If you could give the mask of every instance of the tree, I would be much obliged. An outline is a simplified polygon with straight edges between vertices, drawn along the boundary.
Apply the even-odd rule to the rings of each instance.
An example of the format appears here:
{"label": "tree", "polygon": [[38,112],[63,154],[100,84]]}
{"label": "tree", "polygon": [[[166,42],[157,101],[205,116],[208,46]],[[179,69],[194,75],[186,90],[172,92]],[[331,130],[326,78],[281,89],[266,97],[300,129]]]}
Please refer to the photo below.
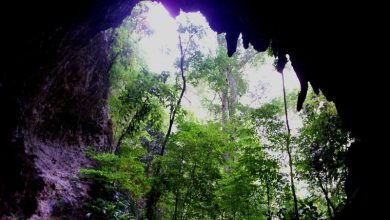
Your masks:
{"label": "tree", "polygon": [[[176,104],[172,103],[171,102],[170,109],[169,124],[168,129],[161,151],[161,155],[163,155],[165,148],[170,136],[173,124],[177,113],[180,108],[182,99],[186,90],[187,82],[185,73],[191,66],[191,62],[188,61],[191,60],[197,55],[196,49],[198,46],[195,41],[200,39],[204,36],[204,32],[203,27],[199,25],[195,25],[189,21],[188,16],[185,23],[179,23],[178,28],[178,36],[179,42],[178,46],[180,51],[180,55],[179,60],[177,65],[180,73],[182,84],[179,97],[177,100]],[[178,80],[176,80],[176,86],[180,86]]]}
{"label": "tree", "polygon": [[214,194],[216,187],[216,183],[221,177],[221,168],[223,161],[223,152],[227,150],[229,143],[226,142],[227,136],[221,129],[220,125],[213,123],[201,124],[183,121],[179,123],[178,132],[172,136],[172,140],[167,148],[167,154],[161,158],[162,170],[162,178],[166,185],[166,191],[164,191],[162,200],[159,205],[170,203],[174,210],[167,210],[173,219],[190,219],[201,216],[212,218],[211,214],[214,208]]}
{"label": "tree", "polygon": [[291,131],[289,123],[288,112],[288,107],[286,94],[285,83],[284,74],[281,70],[283,89],[283,99],[284,105],[285,121],[287,133],[286,140],[286,151],[288,156],[288,160],[290,176],[291,191],[293,196],[294,203],[295,219],[299,220],[298,206],[298,202],[295,190],[294,176],[293,167],[292,153],[291,146]]}
{"label": "tree", "polygon": [[98,153],[90,151],[89,155],[97,164],[96,168],[83,169],[79,172],[82,178],[93,180],[96,187],[95,194],[96,198],[88,205],[87,209],[93,212],[93,219],[128,219],[133,216],[140,217],[135,207],[138,200],[142,198],[150,189],[150,185],[148,180],[144,175],[144,164],[139,161],[139,158],[144,155],[144,150],[141,148],[135,148],[128,146],[120,148],[122,149],[117,154],[109,153]]}
{"label": "tree", "polygon": [[277,198],[277,194],[281,194],[284,182],[283,176],[280,172],[280,167],[277,160],[271,156],[271,155],[264,151],[264,147],[259,144],[244,148],[244,153],[241,160],[240,166],[245,167],[247,171],[254,179],[257,183],[258,190],[265,199],[261,199],[266,201],[266,211],[261,210],[264,216],[267,216],[267,219],[272,219],[276,212],[277,207],[273,205]]}
{"label": "tree", "polygon": [[[196,54],[195,48],[197,48],[196,40],[198,40],[204,36],[204,31],[202,26],[195,25],[189,21],[188,16],[186,21],[178,24],[178,36],[179,42],[178,46],[180,51],[180,56],[178,60],[177,65],[181,82],[176,77],[176,92],[179,91],[179,95],[177,99],[171,99],[169,106],[169,122],[167,131],[163,142],[161,147],[160,156],[164,156],[166,146],[169,142],[170,137],[175,119],[180,110],[181,106],[181,102],[185,92],[187,83],[186,80],[186,72],[190,67],[191,63],[187,61],[192,59]],[[152,189],[148,197],[147,208],[147,216],[150,220],[155,218],[157,205],[161,195],[159,189],[163,183],[157,179],[153,184]],[[161,166],[157,161],[155,171],[155,176],[161,176],[160,172]]]}
{"label": "tree", "polygon": [[[289,172],[289,182],[290,188],[289,192],[291,195],[293,200],[294,214],[295,218],[297,218],[298,212],[298,202],[296,196],[294,182],[294,175],[292,171],[294,165],[292,161],[292,151],[291,147],[294,143],[293,144],[294,139],[292,137],[290,132],[288,132],[290,128],[285,126],[285,122],[282,120],[283,112],[285,117],[286,117],[287,106],[285,100],[288,97],[284,96],[282,102],[280,99],[276,99],[269,103],[265,104],[259,108],[252,111],[252,115],[253,121],[256,124],[258,133],[262,139],[262,141],[266,146],[269,151],[274,154],[280,154],[278,160],[282,167],[287,164]],[[282,155],[287,155],[287,163],[286,163]]]}
{"label": "tree", "polygon": [[334,104],[326,101],[322,95],[316,96],[311,92],[309,101],[305,104],[302,115],[304,122],[304,127],[300,130],[299,143],[300,149],[299,153],[300,159],[298,168],[300,176],[309,182],[314,190],[318,189],[322,193],[326,203],[328,217],[332,220],[339,207],[345,200],[345,196],[342,183],[346,180],[347,170],[345,162],[346,152],[351,141],[347,132],[342,129],[341,121],[337,114]]}
{"label": "tree", "polygon": [[158,75],[144,71],[140,73],[134,72],[129,74],[129,78],[125,87],[109,100],[110,106],[110,112],[111,118],[114,124],[114,137],[116,141],[114,152],[117,152],[124,141],[139,140],[139,135],[146,134],[142,132],[147,124],[151,125],[158,130],[162,127],[163,113],[163,109],[174,95],[173,92],[173,88],[166,83],[168,75],[164,74]]}
{"label": "tree", "polygon": [[172,89],[166,82],[169,74],[164,72],[159,75],[149,71],[143,60],[139,55],[138,43],[142,37],[149,35],[153,32],[148,25],[146,21],[146,14],[149,10],[148,4],[138,4],[134,9],[129,17],[125,19],[120,27],[111,31],[116,37],[113,43],[112,50],[112,55],[113,63],[110,73],[109,115],[113,124],[114,141],[112,148],[113,152],[118,152],[123,142],[138,139],[137,134],[142,131],[147,121],[152,121],[155,127],[161,126],[162,116],[162,109],[167,101],[174,95]]}
{"label": "tree", "polygon": [[243,76],[243,71],[248,64],[259,62],[263,59],[263,55],[258,53],[252,48],[244,50],[241,46],[232,57],[228,57],[227,53],[226,42],[222,34],[218,36],[218,47],[215,55],[205,55],[198,52],[192,61],[194,64],[194,68],[189,75],[189,82],[196,86],[201,81],[205,81],[211,89],[219,95],[220,101],[220,109],[217,113],[221,115],[221,120],[222,124],[226,124],[228,120],[233,121],[237,109],[238,97],[246,93],[247,89],[247,83]]}

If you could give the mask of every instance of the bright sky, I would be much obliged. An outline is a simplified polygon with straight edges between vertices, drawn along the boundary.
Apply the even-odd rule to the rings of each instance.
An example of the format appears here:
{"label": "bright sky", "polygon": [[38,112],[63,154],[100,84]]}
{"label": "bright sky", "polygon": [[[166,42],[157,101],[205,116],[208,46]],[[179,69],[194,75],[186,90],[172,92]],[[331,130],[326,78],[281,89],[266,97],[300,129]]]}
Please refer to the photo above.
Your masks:
{"label": "bright sky", "polygon": [[[149,37],[143,38],[140,43],[140,48],[143,52],[145,60],[147,64],[153,72],[159,73],[163,71],[176,72],[174,65],[175,59],[179,57],[177,27],[177,21],[183,21],[187,17],[194,23],[206,27],[206,37],[197,45],[201,45],[201,50],[206,53],[213,51],[217,48],[217,34],[211,30],[205,18],[199,13],[181,13],[176,19],[172,18],[161,4],[154,3],[150,3],[150,10],[147,16],[147,20],[154,33]],[[274,98],[282,96],[282,86],[281,75],[274,70],[273,63],[273,58],[270,57],[266,59],[265,64],[257,68],[248,68],[245,72],[249,85],[249,93],[240,99],[242,103],[255,107],[260,105]],[[211,94],[206,91],[200,91],[189,86],[184,98],[183,103],[184,107],[194,112],[197,117],[201,119],[206,119],[210,117],[209,113],[201,105],[201,96],[205,94]],[[291,67],[287,66],[285,70],[286,87],[288,91],[299,88],[299,82]],[[260,84],[265,86],[264,96],[260,99],[254,99],[250,94],[259,94],[258,88]]]}
{"label": "bright sky", "polygon": [[144,52],[146,61],[152,71],[156,72],[167,71],[175,72],[175,69],[173,65],[176,58],[179,57],[178,40],[177,26],[178,22],[183,21],[188,17],[191,22],[197,25],[201,25],[208,28],[206,30],[206,37],[199,42],[200,48],[204,53],[210,50],[214,51],[217,46],[217,34],[211,30],[205,18],[199,13],[181,13],[176,19],[172,18],[166,10],[161,4],[153,3],[149,3],[150,7],[150,10],[147,16],[147,20],[154,33],[149,37],[143,38],[140,43],[140,47]]}

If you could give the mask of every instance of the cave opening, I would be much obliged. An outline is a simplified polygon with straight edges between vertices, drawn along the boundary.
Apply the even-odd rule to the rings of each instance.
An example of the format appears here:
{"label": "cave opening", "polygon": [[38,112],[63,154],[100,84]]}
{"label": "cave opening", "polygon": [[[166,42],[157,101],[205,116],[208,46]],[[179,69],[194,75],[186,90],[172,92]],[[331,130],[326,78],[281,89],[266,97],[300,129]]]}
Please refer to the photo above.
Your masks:
{"label": "cave opening", "polygon": [[[383,39],[384,24],[380,6],[354,4],[344,7],[330,0],[319,7],[296,2],[204,1],[182,1],[160,0],[174,16],[184,16],[184,12],[201,12],[213,30],[225,36],[206,40],[206,44],[195,45],[189,60],[181,59],[180,47],[165,48],[165,56],[158,56],[161,51],[144,52],[146,62],[155,59],[162,61],[150,64],[139,59],[134,42],[125,40],[130,31],[123,28],[131,19],[130,13],[139,1],[59,1],[55,3],[39,2],[10,3],[9,10],[17,12],[14,19],[2,18],[4,30],[10,30],[4,36],[4,63],[0,80],[1,117],[0,132],[0,218],[40,219],[61,218],[93,218],[99,211],[114,207],[116,215],[129,214],[152,219],[156,216],[169,216],[173,218],[195,218],[201,216],[250,219],[252,214],[266,218],[298,218],[297,213],[312,219],[321,218],[352,219],[383,218],[386,214],[386,181],[382,181],[385,171],[385,145],[386,129],[381,129],[386,112],[383,74],[386,70],[385,57],[380,55],[387,41]],[[277,157],[271,140],[264,139],[259,133],[267,134],[267,127],[259,125],[279,126],[285,147],[291,146],[292,151],[280,149],[280,157],[292,157],[296,180],[297,199],[293,199],[292,175],[280,168],[290,164],[282,160],[270,161],[268,157]],[[246,53],[243,47],[266,53],[259,55],[252,76],[248,67],[241,71],[248,80],[237,78],[237,63]],[[254,76],[275,68],[284,75],[273,73],[279,87],[259,85],[252,87]],[[346,162],[342,164],[331,164],[339,179],[327,187],[322,177],[328,177],[323,165],[333,161]],[[274,181],[260,181],[276,170],[282,170],[279,181],[283,186],[260,185]],[[289,75],[299,80],[299,93],[291,94],[288,89]],[[111,181],[132,196],[116,189],[91,185],[91,179],[101,185]],[[196,29],[183,25],[181,31],[183,38],[170,36],[179,42],[188,40],[184,35]],[[310,140],[295,133],[318,134],[325,129],[322,139]],[[279,99],[259,97],[266,89],[270,95],[274,89],[279,91]],[[306,116],[298,125],[300,132],[294,132],[294,117]],[[217,50],[205,54],[201,47],[217,44]],[[335,113],[339,113],[343,128],[349,131],[344,137],[338,129],[341,123]],[[162,64],[170,62],[173,69],[161,71]],[[285,97],[282,88],[282,76],[285,76],[287,91]],[[267,105],[250,106],[252,111],[248,114],[248,105],[270,101]],[[172,48],[176,49],[177,62],[168,61],[174,52]],[[164,32],[165,25],[157,18],[156,24]],[[338,149],[338,157],[320,157],[326,154],[333,154]],[[254,122],[252,131],[247,127],[249,118]],[[309,194],[319,199],[314,201],[304,197]],[[299,183],[302,179],[311,180],[313,187],[308,183]],[[154,39],[144,45],[154,48]],[[296,107],[303,110],[296,115],[292,111]],[[299,143],[310,148],[294,148]],[[325,97],[313,98],[320,91]],[[93,201],[94,196],[100,194],[103,198]],[[179,162],[172,152],[183,157]],[[267,53],[274,56],[276,61],[267,57]],[[180,93],[185,83],[187,92]],[[330,192],[336,185],[340,191]],[[248,146],[262,146],[255,150]],[[221,81],[221,71],[226,73]],[[111,166],[101,166],[108,161]],[[282,188],[286,194],[278,194]],[[183,146],[192,146],[191,151]],[[330,127],[320,123],[335,125]]]}
{"label": "cave opening", "polygon": [[[288,64],[280,69],[271,47],[265,52],[257,52],[251,44],[245,45],[242,35],[238,36],[236,49],[230,57],[226,34],[218,34],[211,29],[205,17],[200,12],[180,13],[173,18],[160,3],[143,2],[136,5],[119,27],[105,31],[105,35],[113,37],[109,55],[111,61],[108,98],[108,117],[112,123],[113,135],[110,146],[91,157],[99,166],[81,170],[82,176],[98,183],[86,208],[89,215],[96,218],[112,218],[116,215],[139,219],[181,218],[185,219],[200,218],[235,218],[239,219],[266,218],[270,219],[301,218],[323,218],[332,219],[345,203],[344,182],[347,174],[345,160],[345,154],[352,140],[347,132],[336,133],[342,127],[334,104],[310,89],[309,94],[310,100],[304,106],[304,111],[300,113],[296,111],[298,92],[301,86],[292,66]],[[105,178],[116,184],[102,182]],[[116,169],[117,163],[127,163]],[[113,210],[107,210],[108,205],[114,205]]]}

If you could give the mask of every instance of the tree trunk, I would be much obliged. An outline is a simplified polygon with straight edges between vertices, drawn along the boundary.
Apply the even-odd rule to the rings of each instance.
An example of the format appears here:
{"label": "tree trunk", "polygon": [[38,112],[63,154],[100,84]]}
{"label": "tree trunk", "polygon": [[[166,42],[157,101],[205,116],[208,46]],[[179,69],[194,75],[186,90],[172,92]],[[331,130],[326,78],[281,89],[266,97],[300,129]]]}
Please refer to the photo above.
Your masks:
{"label": "tree trunk", "polygon": [[272,215],[270,201],[270,189],[268,179],[266,182],[267,198],[267,199],[268,215],[267,220],[271,220],[272,219]]}
{"label": "tree trunk", "polygon": [[222,119],[221,123],[223,127],[229,119],[230,114],[229,112],[230,108],[229,97],[230,82],[229,81],[229,75],[231,71],[231,67],[229,65],[224,72],[223,72],[225,80],[225,84],[222,90],[221,97],[221,103]]}
{"label": "tree trunk", "polygon": [[[177,112],[180,107],[182,98],[183,98],[185,90],[186,90],[186,79],[184,70],[185,50],[183,47],[183,43],[179,34],[179,43],[181,55],[180,58],[180,72],[182,80],[183,83],[181,92],[178,100],[175,106],[171,108],[169,124],[168,130],[164,139],[164,141],[161,148],[160,155],[163,156],[165,152],[165,149],[169,139]],[[158,201],[161,195],[161,191],[160,193],[156,188],[155,184],[153,184],[152,188],[149,194],[147,204],[147,218],[151,220],[155,218],[155,209],[156,211]],[[161,176],[159,175],[160,171],[160,166],[159,162],[156,166],[157,171],[157,175],[155,176]]]}
{"label": "tree trunk", "polygon": [[291,138],[291,132],[289,124],[288,116],[287,103],[286,93],[285,86],[284,74],[282,73],[281,72],[282,77],[283,91],[284,104],[285,116],[287,133],[286,144],[286,150],[288,155],[289,165],[290,177],[291,189],[293,197],[294,203],[295,219],[298,220],[299,220],[299,216],[297,200],[295,189],[294,178],[293,166],[292,159],[290,144]]}
{"label": "tree trunk", "polygon": [[290,134],[288,134],[287,139],[286,149],[287,151],[289,163],[290,179],[292,195],[293,195],[294,204],[295,218],[297,220],[299,220],[299,216],[298,209],[297,199],[295,190],[294,177],[293,166],[292,162],[292,158],[290,146]]}
{"label": "tree trunk", "polygon": [[222,91],[221,98],[221,103],[222,101],[221,108],[222,117],[221,122],[222,126],[224,126],[228,120],[228,91],[229,90],[225,89]]}
{"label": "tree trunk", "polygon": [[236,111],[237,97],[237,92],[238,94],[237,87],[237,82],[232,72],[232,68],[229,66],[227,73],[227,78],[230,96],[229,104],[228,108],[229,112],[229,116],[231,120],[233,119]]}
{"label": "tree trunk", "polygon": [[178,189],[176,189],[175,198],[175,203],[174,214],[172,219],[175,220],[177,219],[178,201],[179,203],[179,194]]}
{"label": "tree trunk", "polygon": [[169,139],[174,121],[178,110],[180,107],[182,98],[183,98],[186,88],[186,80],[184,68],[185,53],[185,49],[183,47],[183,43],[179,34],[179,38],[180,56],[180,72],[182,80],[183,83],[181,92],[178,100],[175,106],[171,108],[170,116],[169,127],[167,132],[162,146],[160,156],[164,155],[165,148]]}
{"label": "tree trunk", "polygon": [[157,203],[161,195],[161,193],[156,189],[155,185],[153,185],[151,190],[149,193],[148,199],[146,205],[146,215],[147,219],[152,220],[156,219],[156,215]]}
{"label": "tree trunk", "polygon": [[135,129],[136,123],[142,120],[149,112],[145,103],[148,101],[145,101],[142,105],[140,109],[136,113],[133,117],[128,124],[128,125],[124,131],[122,133],[118,139],[117,143],[115,146],[114,150],[114,154],[118,154],[119,152],[120,147],[125,137]]}
{"label": "tree trunk", "polygon": [[318,173],[316,176],[318,180],[319,184],[320,187],[323,193],[327,204],[327,208],[328,214],[331,220],[332,218],[333,220],[333,214],[331,213],[335,213],[335,207],[331,200],[330,200],[328,191],[324,186],[322,180],[319,175]]}

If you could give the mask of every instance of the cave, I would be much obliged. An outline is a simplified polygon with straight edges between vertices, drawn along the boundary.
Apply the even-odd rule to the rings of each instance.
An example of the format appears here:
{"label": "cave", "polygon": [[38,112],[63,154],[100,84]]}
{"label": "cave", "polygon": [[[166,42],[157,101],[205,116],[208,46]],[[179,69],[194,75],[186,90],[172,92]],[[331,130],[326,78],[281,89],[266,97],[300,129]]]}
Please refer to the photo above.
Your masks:
{"label": "cave", "polygon": [[[84,153],[87,145],[102,149],[112,141],[111,125],[108,119],[106,102],[109,88],[109,71],[113,61],[107,55],[113,39],[105,30],[119,25],[138,1],[134,0],[92,1],[73,1],[38,2],[28,1],[11,2],[7,9],[13,16],[3,15],[3,63],[0,78],[1,115],[0,138],[0,218],[8,219],[12,212],[24,218],[49,219],[52,215],[53,206],[60,204],[70,216],[83,218],[80,201],[88,197],[87,183],[76,183],[72,180],[79,168],[91,165]],[[210,1],[160,0],[174,17],[182,10],[186,12],[200,11],[208,20],[212,29],[219,33],[226,33],[229,56],[235,52],[238,36],[242,33],[244,46],[250,43],[257,51],[265,51],[269,46],[278,60],[277,69],[283,70],[288,55],[301,84],[301,91],[298,97],[298,109],[305,100],[308,84],[316,91],[321,91],[328,100],[334,101],[345,126],[357,140],[350,148],[348,156],[349,175],[346,184],[347,202],[341,212],[337,214],[337,219],[383,219],[386,214],[388,187],[385,180],[385,139],[386,121],[384,81],[386,69],[383,52],[386,52],[384,7],[374,4],[354,3],[343,5],[335,1],[319,3],[248,1],[230,1],[214,0]]]}

